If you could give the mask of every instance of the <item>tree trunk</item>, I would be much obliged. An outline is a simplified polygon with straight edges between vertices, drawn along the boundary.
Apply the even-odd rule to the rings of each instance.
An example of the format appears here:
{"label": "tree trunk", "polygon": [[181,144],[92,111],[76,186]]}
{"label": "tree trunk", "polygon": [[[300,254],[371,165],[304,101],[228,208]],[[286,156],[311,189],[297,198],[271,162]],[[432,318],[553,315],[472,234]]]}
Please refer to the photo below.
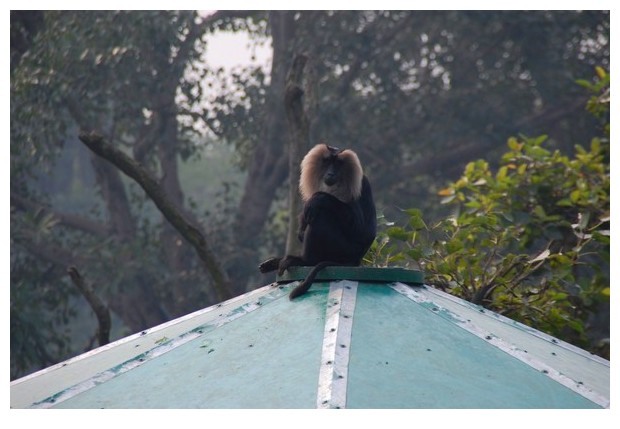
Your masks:
{"label": "tree trunk", "polygon": [[273,43],[273,54],[270,90],[266,103],[265,112],[269,112],[269,116],[265,117],[263,132],[248,166],[248,177],[241,200],[235,225],[236,238],[238,253],[233,263],[231,274],[235,284],[242,281],[248,271],[250,264],[253,268],[257,261],[260,244],[258,237],[267,219],[269,211],[277,189],[286,179],[288,171],[288,161],[286,141],[286,121],[284,105],[284,91],[287,71],[291,60],[289,46],[294,36],[294,14],[286,11],[274,11],[269,13],[269,20]]}
{"label": "tree trunk", "polygon": [[288,122],[289,133],[289,224],[286,245],[286,254],[301,254],[301,243],[298,238],[299,220],[298,215],[302,205],[298,186],[300,174],[300,162],[310,146],[310,120],[307,113],[308,98],[311,104],[316,98],[315,82],[303,78],[307,68],[308,56],[299,53],[295,58],[287,77],[285,99],[285,104]]}

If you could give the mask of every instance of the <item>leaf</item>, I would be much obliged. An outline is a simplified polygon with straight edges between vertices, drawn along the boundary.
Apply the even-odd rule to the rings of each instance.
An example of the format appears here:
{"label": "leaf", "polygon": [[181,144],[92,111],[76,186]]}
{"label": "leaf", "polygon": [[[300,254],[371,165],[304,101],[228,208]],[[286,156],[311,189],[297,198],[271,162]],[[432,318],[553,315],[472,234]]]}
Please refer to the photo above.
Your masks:
{"label": "leaf", "polygon": [[546,249],[533,259],[527,262],[530,264],[537,262],[542,261],[548,258],[550,254],[551,253],[549,249]]}
{"label": "leaf", "polygon": [[592,88],[592,84],[587,80],[583,79],[579,79],[575,81],[576,84],[588,89]]}
{"label": "leaf", "polygon": [[523,146],[523,144],[518,142],[518,141],[516,138],[512,137],[510,137],[507,143],[509,148],[514,151],[520,151]]}
{"label": "leaf", "polygon": [[595,70],[597,74],[600,79],[604,79],[606,76],[606,71],[601,67],[596,65]]}
{"label": "leaf", "polygon": [[465,207],[471,208],[474,209],[479,209],[481,208],[481,204],[479,201],[475,200],[472,200],[465,203]]}
{"label": "leaf", "polygon": [[508,171],[508,167],[506,166],[502,166],[498,171],[497,176],[496,176],[498,180],[503,180],[506,178]]}
{"label": "leaf", "polygon": [[398,254],[391,255],[389,258],[389,262],[391,263],[404,261],[406,259],[405,256],[401,253],[396,253]]}
{"label": "leaf", "polygon": [[403,211],[409,215],[409,216],[413,217],[417,217],[421,218],[422,216],[422,211],[418,209],[414,208],[408,208],[410,209],[406,209]]}
{"label": "leaf", "polygon": [[440,203],[443,204],[447,204],[453,201],[456,197],[456,195],[450,195],[452,196],[448,196],[440,200]]}
{"label": "leaf", "polygon": [[410,249],[406,251],[406,254],[412,259],[416,261],[420,259],[424,256],[423,251],[421,248],[415,247],[417,248]]}
{"label": "leaf", "polygon": [[437,192],[438,197],[439,196],[450,196],[454,195],[454,191],[453,188],[445,188]]}
{"label": "leaf", "polygon": [[598,154],[600,151],[600,139],[596,138],[593,138],[591,142],[591,151],[596,154]]}
{"label": "leaf", "polygon": [[401,227],[392,227],[387,230],[387,235],[391,238],[403,241],[407,241],[409,239],[410,235],[410,234]]}
{"label": "leaf", "polygon": [[579,213],[578,216],[578,228],[584,231],[587,227],[590,219],[590,212],[586,212],[584,213]]}
{"label": "leaf", "polygon": [[169,340],[168,337],[165,336],[155,341],[155,344],[162,344],[168,341]]}
{"label": "leaf", "polygon": [[573,261],[567,256],[563,254],[558,254],[553,256],[553,258],[558,264],[567,266],[568,267],[572,267],[573,263]]}
{"label": "leaf", "polygon": [[514,216],[511,214],[513,213],[503,212],[499,214],[509,222],[512,223],[514,223]]}
{"label": "leaf", "polygon": [[598,231],[600,232],[595,232],[592,234],[592,238],[598,242],[601,243],[605,245],[610,245],[610,242],[609,231]]}
{"label": "leaf", "polygon": [[536,146],[540,146],[543,143],[548,139],[548,136],[546,135],[541,135],[537,137],[531,142]]}
{"label": "leaf", "polygon": [[426,225],[421,217],[413,216],[409,219],[409,225],[413,228],[417,230],[424,229],[426,228]]}
{"label": "leaf", "polygon": [[540,159],[549,156],[550,152],[549,151],[538,146],[535,146],[530,148],[529,153],[531,156]]}
{"label": "leaf", "polygon": [[533,213],[538,217],[542,219],[544,219],[548,216],[547,215],[542,206],[539,205],[534,208]]}
{"label": "leaf", "polygon": [[455,239],[453,239],[446,244],[446,247],[449,254],[454,253],[459,251],[463,249],[464,248],[464,244],[459,240]]}
{"label": "leaf", "polygon": [[579,333],[583,333],[585,329],[584,326],[583,322],[579,320],[568,320],[567,323],[570,327]]}

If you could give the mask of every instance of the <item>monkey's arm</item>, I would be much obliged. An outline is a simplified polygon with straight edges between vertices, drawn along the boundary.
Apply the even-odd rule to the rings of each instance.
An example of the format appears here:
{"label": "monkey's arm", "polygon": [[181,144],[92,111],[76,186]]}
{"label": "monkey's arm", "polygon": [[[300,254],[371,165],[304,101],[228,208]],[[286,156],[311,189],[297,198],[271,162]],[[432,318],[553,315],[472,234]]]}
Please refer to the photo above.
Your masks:
{"label": "monkey's arm", "polygon": [[361,211],[362,216],[361,237],[366,246],[370,246],[375,239],[377,227],[376,210],[370,184],[365,175],[362,181],[362,190],[360,198],[358,201],[358,205]]}
{"label": "monkey's arm", "polygon": [[308,225],[308,223],[304,214],[305,210],[299,214],[299,224],[298,237],[299,241],[303,243],[304,239],[305,232]]}

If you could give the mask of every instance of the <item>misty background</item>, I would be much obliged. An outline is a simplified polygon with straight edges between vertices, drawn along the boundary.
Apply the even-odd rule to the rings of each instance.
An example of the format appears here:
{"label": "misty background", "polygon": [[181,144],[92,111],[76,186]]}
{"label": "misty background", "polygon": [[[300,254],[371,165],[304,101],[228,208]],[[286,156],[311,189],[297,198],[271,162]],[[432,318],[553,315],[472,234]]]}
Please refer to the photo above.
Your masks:
{"label": "misty background", "polygon": [[[82,282],[109,307],[112,317],[111,341],[268,284],[274,278],[257,272],[260,260],[284,253],[288,222],[288,164],[289,136],[284,98],[288,73],[296,54],[309,58],[304,76],[310,145],[321,142],[356,150],[372,184],[378,211],[392,222],[402,221],[402,209],[419,208],[430,220],[445,215],[438,193],[459,177],[468,161],[483,158],[496,165],[510,137],[548,135],[547,147],[573,153],[575,144],[587,141],[600,130],[597,120],[582,113],[590,95],[575,81],[592,78],[596,66],[610,69],[609,11],[263,11],[154,11],[132,12],[74,11],[11,11],[11,378],[19,377],[97,346],[97,316],[66,270],[74,266]],[[80,131],[94,131],[156,178],[159,188],[182,215],[203,234],[207,255],[202,259],[136,182],[86,147],[79,138]]]}

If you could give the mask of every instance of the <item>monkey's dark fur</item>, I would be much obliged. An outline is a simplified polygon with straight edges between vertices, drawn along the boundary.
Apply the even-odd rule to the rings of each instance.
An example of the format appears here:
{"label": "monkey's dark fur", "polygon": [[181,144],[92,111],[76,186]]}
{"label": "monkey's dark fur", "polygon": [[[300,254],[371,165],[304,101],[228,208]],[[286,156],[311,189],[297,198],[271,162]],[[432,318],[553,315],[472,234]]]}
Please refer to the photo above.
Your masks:
{"label": "monkey's dark fur", "polygon": [[300,228],[298,236],[303,243],[302,256],[287,255],[282,258],[272,258],[262,263],[258,268],[264,273],[277,270],[281,276],[287,268],[293,266],[314,266],[307,276],[288,296],[293,299],[307,292],[318,272],[327,266],[335,265],[358,266],[376,236],[376,212],[369,181],[364,175],[359,159],[353,150],[343,150],[323,144],[319,144],[309,151],[301,163],[300,191],[304,202],[304,207],[300,217]]}

